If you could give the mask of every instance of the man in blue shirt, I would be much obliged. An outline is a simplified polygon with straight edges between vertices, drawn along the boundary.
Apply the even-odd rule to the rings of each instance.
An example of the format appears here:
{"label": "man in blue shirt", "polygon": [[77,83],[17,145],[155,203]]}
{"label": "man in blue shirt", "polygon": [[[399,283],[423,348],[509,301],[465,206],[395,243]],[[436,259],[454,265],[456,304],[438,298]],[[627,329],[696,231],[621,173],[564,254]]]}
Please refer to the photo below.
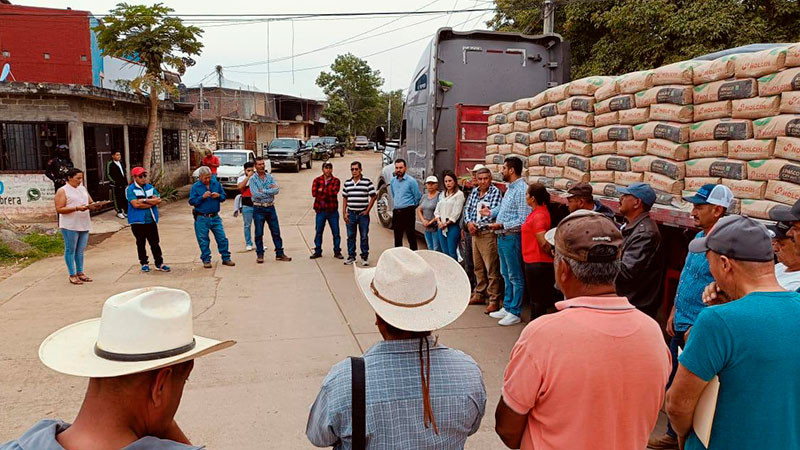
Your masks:
{"label": "man in blue shirt", "polygon": [[[671,337],[669,346],[672,357],[672,371],[666,389],[670,389],[670,384],[676,373],[678,364],[678,349],[685,346],[685,336],[704,307],[702,296],[704,288],[714,281],[705,253],[695,253],[689,252],[682,270],[673,307],[667,321],[666,331]],[[720,184],[708,184],[700,188],[694,196],[682,198],[686,201],[694,205],[691,214],[697,227],[702,228],[695,238],[704,238],[712,228],[726,213],[734,196],[728,187]],[[678,449],[677,436],[668,420],[666,435],[653,437],[647,442],[650,449]]]}
{"label": "man in blue shirt", "polygon": [[229,244],[225,234],[222,221],[219,215],[220,203],[225,201],[226,197],[225,192],[221,185],[213,175],[207,166],[202,166],[199,170],[199,180],[195,182],[190,191],[189,202],[193,207],[194,227],[197,241],[201,251],[201,259],[205,268],[212,268],[209,232],[213,233],[220,254],[222,258],[222,264],[228,266],[235,266],[229,251]]}
{"label": "man in blue shirt", "polygon": [[154,259],[156,271],[170,272],[170,267],[163,263],[163,259],[157,225],[159,217],[158,205],[162,202],[158,192],[152,184],[147,183],[147,173],[143,167],[134,167],[131,172],[134,181],[125,190],[125,196],[127,200],[127,219],[136,242],[138,256],[141,267],[141,271],[146,273],[150,271],[149,262],[145,244],[149,242]]}
{"label": "man in blue shirt", "polygon": [[415,230],[415,222],[416,220],[415,211],[421,199],[421,192],[417,180],[406,174],[407,169],[405,160],[398,158],[395,162],[395,175],[390,182],[393,198],[393,210],[392,223],[394,234],[394,243],[395,247],[401,247],[403,244],[403,235],[405,234],[409,243],[409,248],[413,250],[417,250],[417,244]]}
{"label": "man in blue shirt", "polygon": [[284,253],[277,212],[274,205],[275,197],[279,192],[280,188],[272,176],[266,172],[266,161],[261,157],[257,157],[255,163],[255,173],[250,174],[244,183],[250,188],[253,205],[253,220],[255,225],[256,257],[259,264],[264,262],[264,250],[263,239],[265,223],[268,224],[273,241],[277,261],[289,262],[293,259]]}
{"label": "man in blue shirt", "polygon": [[692,428],[694,413],[701,395],[713,376],[718,376],[720,384],[707,450],[754,450],[769,449],[800,450],[800,354],[797,326],[800,321],[800,294],[783,290],[775,277],[771,238],[764,225],[752,219],[735,215],[720,219],[706,237],[694,240],[689,247],[691,252],[706,253],[715,283],[707,291],[717,291],[716,301],[725,303],[703,309],[697,317],[685,349],[679,357],[679,367],[672,386],[667,394],[667,412],[680,442],[689,450],[703,450],[704,446]]}

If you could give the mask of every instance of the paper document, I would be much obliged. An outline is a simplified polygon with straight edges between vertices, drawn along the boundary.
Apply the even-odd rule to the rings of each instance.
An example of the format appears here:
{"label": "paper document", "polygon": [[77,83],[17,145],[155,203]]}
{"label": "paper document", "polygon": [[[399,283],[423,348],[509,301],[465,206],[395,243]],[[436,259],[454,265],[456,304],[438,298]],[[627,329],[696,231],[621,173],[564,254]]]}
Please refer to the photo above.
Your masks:
{"label": "paper document", "polygon": [[715,375],[706,386],[699,399],[694,413],[693,422],[693,429],[698,438],[705,447],[708,449],[711,433],[718,398],[720,385],[719,377]]}

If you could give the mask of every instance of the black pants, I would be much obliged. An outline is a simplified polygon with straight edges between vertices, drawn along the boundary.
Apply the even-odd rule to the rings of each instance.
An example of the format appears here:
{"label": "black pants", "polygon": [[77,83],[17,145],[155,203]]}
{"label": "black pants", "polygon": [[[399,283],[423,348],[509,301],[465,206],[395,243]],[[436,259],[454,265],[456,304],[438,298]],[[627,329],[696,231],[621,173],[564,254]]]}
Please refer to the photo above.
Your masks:
{"label": "black pants", "polygon": [[417,243],[415,231],[415,212],[416,208],[413,206],[393,210],[392,223],[394,234],[395,247],[401,247],[403,244],[403,235],[405,234],[409,243],[409,249],[416,251],[417,249]]}
{"label": "black pants", "polygon": [[127,213],[127,212],[126,186],[112,186],[111,189],[112,198],[114,205],[114,207],[117,213]]}
{"label": "black pants", "polygon": [[149,243],[153,256],[155,264],[158,267],[163,264],[162,252],[159,243],[160,241],[156,222],[148,224],[132,224],[131,229],[134,236],[135,237],[139,261],[141,265],[148,264],[148,255],[146,249],[146,241]]}
{"label": "black pants", "polygon": [[557,297],[557,292],[554,285],[555,281],[554,267],[553,263],[525,263],[524,267],[525,277],[525,287],[527,294],[532,306],[532,313],[531,320],[547,313],[547,309],[553,306]]}

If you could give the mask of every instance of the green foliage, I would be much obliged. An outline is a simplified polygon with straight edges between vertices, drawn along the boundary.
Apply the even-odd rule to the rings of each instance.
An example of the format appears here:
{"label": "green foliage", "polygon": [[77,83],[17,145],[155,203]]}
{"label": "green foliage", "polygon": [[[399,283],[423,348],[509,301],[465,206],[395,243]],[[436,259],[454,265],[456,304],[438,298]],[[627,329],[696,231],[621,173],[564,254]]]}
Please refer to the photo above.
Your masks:
{"label": "green foliage", "polygon": [[23,237],[22,240],[33,247],[32,251],[22,254],[14,252],[4,244],[0,242],[0,264],[10,264],[25,263],[27,264],[46,257],[53,256],[63,253],[63,240],[60,234],[55,234],[51,235],[36,233],[32,233]]}
{"label": "green foliage", "polygon": [[[592,75],[616,75],[638,70],[652,68],[725,49],[753,43],[800,42],[800,9],[796,0],[595,0],[583,1],[556,2],[555,19],[555,32],[561,34],[571,45],[572,79]],[[542,0],[496,0],[498,12],[490,22],[490,26],[499,31],[515,31],[536,34],[542,31]]]}
{"label": "green foliage", "polygon": [[379,71],[371,69],[366,61],[349,53],[343,55],[339,55],[331,66],[331,72],[321,72],[316,81],[317,85],[322,88],[328,99],[328,105],[324,113],[328,122],[325,133],[341,137],[348,135],[371,135],[370,124],[376,107],[380,99],[379,87],[384,83]]}

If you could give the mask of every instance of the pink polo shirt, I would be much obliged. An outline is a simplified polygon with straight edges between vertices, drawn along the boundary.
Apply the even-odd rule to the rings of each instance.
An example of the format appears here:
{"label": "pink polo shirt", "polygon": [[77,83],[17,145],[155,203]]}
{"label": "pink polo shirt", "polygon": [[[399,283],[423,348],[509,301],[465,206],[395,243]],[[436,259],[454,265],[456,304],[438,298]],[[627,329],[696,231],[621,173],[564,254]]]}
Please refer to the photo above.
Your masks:
{"label": "pink polo shirt", "polygon": [[517,414],[529,415],[521,445],[521,450],[582,450],[643,450],[655,425],[664,397],[671,366],[671,358],[659,326],[654,320],[636,309],[624,297],[578,297],[555,304],[559,312],[538,318],[526,327],[514,347],[504,375],[503,400]]}

